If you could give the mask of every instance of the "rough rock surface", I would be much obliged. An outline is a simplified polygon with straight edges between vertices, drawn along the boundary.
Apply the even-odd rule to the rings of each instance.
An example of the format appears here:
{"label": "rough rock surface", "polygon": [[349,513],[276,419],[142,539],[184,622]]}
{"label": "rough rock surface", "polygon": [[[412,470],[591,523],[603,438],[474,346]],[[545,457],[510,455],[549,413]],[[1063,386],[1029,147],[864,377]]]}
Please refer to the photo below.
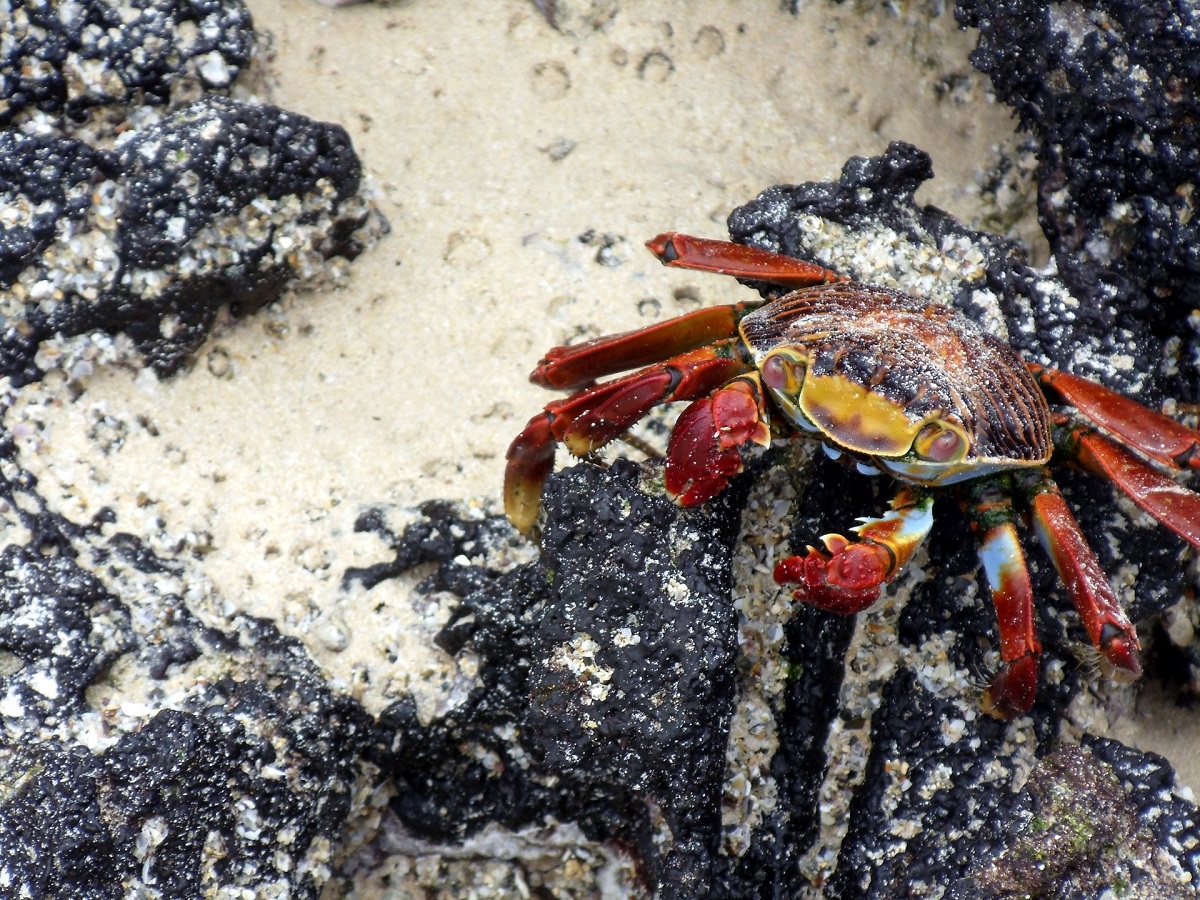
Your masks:
{"label": "rough rock surface", "polygon": [[[676,896],[699,896],[711,881],[720,839],[720,798],[733,697],[736,622],[729,602],[731,546],[737,522],[732,498],[700,510],[680,510],[663,493],[645,490],[653,474],[620,461],[607,471],[583,465],[553,478],[546,495],[547,515],[540,560],[503,576],[468,570],[453,562],[461,543],[479,540],[478,531],[434,508],[429,525],[411,529],[397,541],[399,558],[424,561],[450,556],[426,588],[459,592],[463,602],[440,638],[444,649],[457,654],[467,651],[480,655],[479,683],[467,701],[429,727],[422,727],[408,704],[399,704],[381,718],[386,727],[398,728],[396,813],[420,835],[459,840],[492,820],[512,829],[539,823],[545,815],[580,824],[592,838],[619,840],[635,848],[650,881]],[[431,530],[443,541],[456,530],[461,536],[445,550],[427,540]]]}
{"label": "rough rock surface", "polygon": [[[979,43],[971,61],[991,78],[999,98],[1012,106],[1037,139],[1039,217],[1053,250],[1061,278],[1085,306],[1085,315],[1103,327],[1124,327],[1131,319],[1152,325],[1163,337],[1182,332],[1182,322],[1200,302],[1200,217],[1196,217],[1196,174],[1200,167],[1200,19],[1190,0],[1126,0],[1058,4],[997,0],[959,0],[955,10],[960,23],[979,30]],[[1192,371],[1191,394],[1199,389]]]}
{"label": "rough rock surface", "polygon": [[[282,896],[317,898],[337,861],[339,833],[386,802],[375,790],[390,767],[389,739],[358,702],[333,689],[297,642],[282,637],[272,623],[213,613],[200,536],[151,549],[156,536],[129,534],[105,508],[81,526],[49,511],[35,479],[20,467],[12,434],[0,434],[0,784],[0,894],[13,897]],[[4,380],[3,406],[46,370],[61,369],[65,384],[107,361],[174,371],[201,342],[221,305],[248,314],[292,284],[329,278],[331,257],[353,257],[380,227],[360,191],[360,164],[343,129],[278,109],[198,92],[228,86],[248,63],[256,39],[241,3],[41,4],[14,2],[0,9],[0,152],[0,375]]]}
{"label": "rough rock surface", "polygon": [[0,305],[7,322],[0,336],[0,372],[18,385],[38,377],[40,369],[56,359],[57,341],[90,331],[125,332],[161,374],[173,372],[204,338],[219,308],[227,304],[236,315],[251,312],[279,295],[290,281],[317,280],[328,257],[358,255],[366,238],[354,233],[367,224],[369,210],[359,195],[361,169],[344,129],[275,108],[212,96],[188,106],[141,131],[130,131],[111,152],[71,139],[7,131],[0,135],[0,196],[13,213],[0,228]]}
{"label": "rough rock surface", "polygon": [[226,88],[248,67],[254,48],[255,37],[249,12],[239,0],[154,0],[140,3],[94,2],[55,4],[10,0],[0,11],[0,120],[0,126],[20,125],[38,115],[67,125],[82,122],[103,107],[119,112],[122,107],[167,104],[200,91]]}
{"label": "rough rock surface", "polygon": [[[370,792],[388,761],[387,738],[357,703],[332,691],[296,643],[283,638],[268,624],[242,619],[223,629],[205,626],[188,609],[187,596],[202,586],[188,582],[183,562],[159,558],[131,535],[114,530],[103,512],[90,527],[76,527],[45,510],[30,479],[11,465],[11,444],[0,455],[0,521],[8,538],[23,531],[27,541],[9,543],[0,556],[0,647],[8,661],[0,678],[0,779],[6,786],[0,809],[0,885],[6,895],[33,897],[118,897],[137,889],[190,897],[232,886],[316,898],[333,862],[332,840],[344,824],[356,792]],[[105,695],[87,694],[103,683]]]}
{"label": "rough rock surface", "polygon": [[1195,897],[1195,883],[1200,874],[1200,824],[1195,807],[1181,802],[1171,791],[1172,772],[1165,762],[1151,754],[1141,754],[1112,741],[1090,738],[1081,745],[1065,745],[1039,762],[1025,786],[989,823],[999,852],[954,885],[946,896],[955,900],[988,900],[992,898],[1053,897],[1099,898],[1113,895],[1169,900]]}

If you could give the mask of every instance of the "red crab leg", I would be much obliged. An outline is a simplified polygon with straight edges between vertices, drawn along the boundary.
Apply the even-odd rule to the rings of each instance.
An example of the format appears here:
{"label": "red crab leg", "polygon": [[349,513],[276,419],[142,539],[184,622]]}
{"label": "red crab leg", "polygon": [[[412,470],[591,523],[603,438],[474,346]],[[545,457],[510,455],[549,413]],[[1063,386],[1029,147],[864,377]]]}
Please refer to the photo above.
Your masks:
{"label": "red crab leg", "polygon": [[581,457],[613,440],[646,415],[653,406],[674,401],[697,399],[748,368],[736,349],[736,341],[730,340],[682,354],[633,374],[579,391],[564,399],[550,403],[532,419],[509,447],[505,475],[505,506],[508,517],[522,534],[532,533],[545,480],[552,470],[556,443],[564,443],[572,454]]}
{"label": "red crab leg", "polygon": [[991,527],[985,534],[980,545],[980,554],[997,617],[1002,665],[984,693],[982,705],[985,712],[998,718],[1007,719],[1027,713],[1032,707],[1036,694],[1041,648],[1034,625],[1032,587],[1014,523],[1009,522]]}
{"label": "red crab leg", "polygon": [[633,331],[602,337],[576,345],[556,347],[549,351],[530,376],[531,382],[547,388],[574,390],[604,376],[649,365],[703,346],[718,340],[736,336],[738,323],[745,314],[766,301],[757,301],[703,309]]}
{"label": "red crab leg", "polygon": [[1131,447],[1166,465],[1178,468],[1200,468],[1200,434],[1176,421],[1088,379],[1030,363],[1028,367],[1042,385],[1049,388],[1064,401],[1077,409],[1087,418]]}
{"label": "red crab leg", "polygon": [[757,371],[737,377],[713,393],[694,401],[679,417],[672,431],[668,447],[664,476],[665,486],[669,495],[685,507],[698,505],[716,496],[743,467],[741,456],[737,448],[750,441],[766,448],[770,443],[769,417],[763,398],[762,384]]}
{"label": "red crab leg", "polygon": [[1094,431],[1077,427],[1070,433],[1065,443],[1067,453],[1082,467],[1113,482],[1139,507],[1194,547],[1200,550],[1200,496],[1185,488],[1152,467],[1115,442]]}
{"label": "red crab leg", "polygon": [[1068,592],[1092,643],[1111,664],[1135,675],[1141,673],[1137,655],[1140,645],[1135,629],[1124,613],[1094,553],[1083,535],[1060,490],[1046,472],[1033,484],[1030,501],[1035,529]]}
{"label": "red crab leg", "polygon": [[1032,707],[1036,694],[1041,648],[1036,632],[1033,607],[1033,592],[1024,556],[1019,541],[1011,498],[986,482],[973,491],[967,510],[973,530],[980,534],[980,557],[997,617],[1000,642],[1001,667],[985,691],[982,706],[986,713],[1002,719],[1010,719],[1028,712]]}
{"label": "red crab leg", "polygon": [[668,231],[648,241],[646,245],[663,264],[673,267],[730,275],[741,278],[758,280],[786,287],[797,288],[825,283],[848,281],[846,277],[812,263],[753,247],[727,241],[707,239]]}
{"label": "red crab leg", "polygon": [[933,524],[932,507],[933,495],[911,486],[902,486],[891,503],[891,510],[878,519],[860,519],[861,524],[852,529],[858,537],[856,543],[837,533],[821,536],[828,553],[809,546],[805,556],[796,555],[784,558],[775,566],[774,577],[777,583],[799,585],[793,592],[794,598],[828,611],[843,614],[853,614],[870,606],[879,598],[882,586],[896,577],[926,537]]}

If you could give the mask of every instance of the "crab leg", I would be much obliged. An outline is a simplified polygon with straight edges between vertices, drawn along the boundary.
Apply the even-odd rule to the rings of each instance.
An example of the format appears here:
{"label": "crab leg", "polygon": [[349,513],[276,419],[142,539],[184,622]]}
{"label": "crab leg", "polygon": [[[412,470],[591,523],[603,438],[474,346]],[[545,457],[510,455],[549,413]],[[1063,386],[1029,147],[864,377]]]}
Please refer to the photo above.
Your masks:
{"label": "crab leg", "polygon": [[1043,472],[1026,490],[1032,511],[1035,529],[1068,592],[1092,643],[1111,664],[1134,675],[1141,673],[1137,655],[1140,645],[1136,632],[1121,607],[1095,555],[1081,531],[1060,490],[1047,473]]}
{"label": "crab leg", "polygon": [[556,347],[549,351],[529,377],[532,382],[546,388],[574,390],[606,375],[650,365],[675,355],[687,352],[719,340],[736,336],[738,323],[746,313],[762,305],[764,300],[702,309],[633,331],[602,337],[576,345]]}
{"label": "crab leg", "polygon": [[777,563],[773,574],[777,584],[798,584],[793,593],[794,598],[828,611],[843,614],[856,613],[872,605],[879,598],[882,586],[895,578],[914,554],[931,529],[933,495],[913,486],[902,486],[890,504],[891,510],[878,519],[859,519],[862,524],[852,528],[859,540],[853,542],[840,534],[828,534],[821,537],[827,551],[809,546],[805,555],[786,557]]}
{"label": "crab leg", "polygon": [[531,534],[536,520],[543,484],[552,470],[556,444],[562,442],[574,456],[584,456],[614,439],[646,415],[656,405],[701,397],[732,377],[750,368],[739,352],[733,339],[684,353],[631,375],[579,391],[564,399],[550,403],[532,419],[509,447],[505,475],[505,506],[508,517],[523,534]]}
{"label": "crab leg", "polygon": [[1176,468],[1200,468],[1200,434],[1176,421],[1090,380],[1035,364],[1026,363],[1041,385],[1050,389],[1063,400],[1077,409],[1087,418],[1131,447],[1164,464]]}
{"label": "crab leg", "polygon": [[646,245],[663,264],[673,267],[730,275],[741,278],[758,280],[791,288],[807,287],[824,283],[850,281],[846,277],[812,263],[753,247],[727,241],[707,239],[668,231],[648,241]]}
{"label": "crab leg", "polygon": [[987,713],[1001,719],[1009,719],[1027,713],[1032,707],[1036,694],[1041,648],[1035,629],[1032,585],[1018,537],[1011,498],[992,479],[980,479],[971,490],[967,510],[973,531],[980,535],[980,557],[997,617],[1000,645],[1001,666],[984,693],[982,705]]}
{"label": "crab leg", "polygon": [[769,415],[764,402],[763,387],[757,371],[736,377],[711,394],[695,401],[681,413],[673,429],[668,446],[664,477],[667,493],[684,507],[699,505],[716,496],[743,467],[741,456],[737,448],[750,441],[766,448],[770,443]]}
{"label": "crab leg", "polygon": [[1076,428],[1070,432],[1063,444],[1069,456],[1082,467],[1113,482],[1139,507],[1195,548],[1200,549],[1200,496],[1182,486],[1147,464],[1117,443],[1090,429]]}

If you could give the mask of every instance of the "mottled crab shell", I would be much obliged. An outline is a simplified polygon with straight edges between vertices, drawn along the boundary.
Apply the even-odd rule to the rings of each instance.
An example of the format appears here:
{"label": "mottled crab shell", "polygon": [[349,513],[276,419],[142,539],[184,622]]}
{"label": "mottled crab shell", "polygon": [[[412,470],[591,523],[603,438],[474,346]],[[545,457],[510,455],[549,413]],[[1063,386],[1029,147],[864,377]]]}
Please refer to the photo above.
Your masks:
{"label": "mottled crab shell", "polygon": [[[986,333],[954,309],[880,287],[853,283],[839,283],[801,289],[769,303],[742,318],[739,330],[780,410],[800,428],[821,435],[837,447],[868,458],[902,479],[925,484],[949,484],[1000,470],[1043,466],[1053,453],[1048,403],[1018,354],[1006,343]],[[913,444],[929,425],[952,431],[966,440],[950,461],[936,462],[920,457]]]}

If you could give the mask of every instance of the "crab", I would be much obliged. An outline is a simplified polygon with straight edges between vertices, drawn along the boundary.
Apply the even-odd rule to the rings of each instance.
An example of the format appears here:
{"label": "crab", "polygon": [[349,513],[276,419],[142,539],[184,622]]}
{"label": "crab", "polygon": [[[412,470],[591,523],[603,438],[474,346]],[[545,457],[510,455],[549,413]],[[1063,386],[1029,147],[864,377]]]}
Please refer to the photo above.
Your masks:
{"label": "crab", "polygon": [[[621,436],[656,405],[690,400],[671,430],[663,472],[665,491],[682,506],[697,506],[714,497],[743,469],[742,449],[798,434],[821,441],[827,454],[867,474],[887,473],[898,484],[889,510],[850,529],[854,536],[823,535],[822,545],[778,561],[773,576],[799,600],[833,613],[852,614],[872,606],[909,561],[933,526],[933,499],[941,488],[954,490],[979,541],[981,563],[998,619],[1000,665],[983,694],[984,711],[1006,720],[1030,711],[1035,699],[1041,652],[1034,620],[1034,597],[1016,525],[1024,510],[1057,570],[1091,642],[1117,674],[1139,675],[1139,640],[1047,466],[1063,461],[1110,480],[1137,506],[1200,550],[1200,498],[1155,467],[1200,469],[1200,433],[1090,380],[1031,362],[952,308],[882,287],[859,283],[815,264],[744,245],[666,232],[646,244],[666,266],[731,275],[779,287],[772,298],[702,309],[648,327],[550,350],[529,377],[542,387],[574,391],[536,414],[507,450],[505,513],[526,536],[536,533],[541,494],[559,443],[580,458]],[[634,369],[634,373],[598,384],[596,379]]]}

